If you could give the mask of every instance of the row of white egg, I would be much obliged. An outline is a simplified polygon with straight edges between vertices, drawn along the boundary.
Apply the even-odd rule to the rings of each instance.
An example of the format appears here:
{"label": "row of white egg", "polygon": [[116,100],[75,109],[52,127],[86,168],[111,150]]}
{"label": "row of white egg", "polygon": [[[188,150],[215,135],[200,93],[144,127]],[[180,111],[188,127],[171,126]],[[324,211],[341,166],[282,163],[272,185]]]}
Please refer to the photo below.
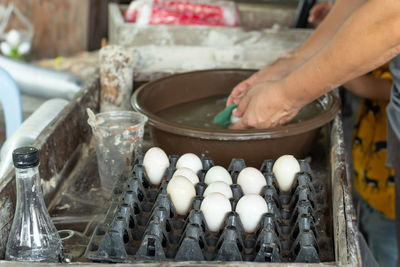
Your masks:
{"label": "row of white egg", "polygon": [[[232,210],[230,201],[229,200],[232,196],[232,191],[230,187],[232,183],[232,179],[228,171],[223,166],[213,166],[207,172],[203,181],[208,185],[203,194],[203,200],[200,208],[203,214],[209,230],[214,232],[218,231],[222,228],[226,214]],[[239,199],[235,211],[238,213],[245,231],[250,234],[255,231],[263,214],[268,212],[267,204],[264,199],[259,195],[266,184],[265,176],[257,169],[252,167],[246,167],[238,174],[237,183],[241,186],[244,196]],[[196,155],[192,153],[186,153],[179,158],[176,164],[176,170],[173,175],[167,186],[167,191],[176,210],[179,215],[186,215],[191,208],[193,199],[196,195],[195,186],[199,181],[197,174],[203,167],[200,158]],[[162,149],[154,147],[146,152],[143,161],[143,165],[150,183],[156,185],[160,184],[164,176],[165,171],[169,166],[169,162],[168,157]],[[284,155],[275,161],[273,169],[278,185],[282,191],[288,191],[292,186],[296,173],[300,171],[300,167],[298,162],[292,155]]]}

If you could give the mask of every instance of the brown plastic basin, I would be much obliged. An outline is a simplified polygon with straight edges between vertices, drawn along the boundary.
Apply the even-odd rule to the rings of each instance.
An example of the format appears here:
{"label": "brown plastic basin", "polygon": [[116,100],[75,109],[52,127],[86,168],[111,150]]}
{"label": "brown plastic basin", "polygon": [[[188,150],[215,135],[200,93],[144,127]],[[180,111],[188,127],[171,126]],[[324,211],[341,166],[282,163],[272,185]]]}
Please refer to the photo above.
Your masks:
{"label": "brown plastic basin", "polygon": [[159,146],[168,154],[180,154],[191,152],[201,156],[211,157],[216,164],[228,167],[232,158],[243,158],[248,166],[260,167],[264,159],[274,159],[284,154],[291,154],[298,158],[307,156],[320,127],[331,121],[339,111],[339,100],[332,94],[326,94],[319,100],[325,110],[317,116],[301,122],[285,125],[270,129],[230,130],[213,130],[188,126],[168,121],[156,115],[160,111],[178,104],[218,95],[228,95],[234,86],[252,74],[254,70],[228,70],[212,70],[198,71],[172,75],[143,85],[135,92],[131,99],[133,108],[147,116],[151,135],[155,146]]}

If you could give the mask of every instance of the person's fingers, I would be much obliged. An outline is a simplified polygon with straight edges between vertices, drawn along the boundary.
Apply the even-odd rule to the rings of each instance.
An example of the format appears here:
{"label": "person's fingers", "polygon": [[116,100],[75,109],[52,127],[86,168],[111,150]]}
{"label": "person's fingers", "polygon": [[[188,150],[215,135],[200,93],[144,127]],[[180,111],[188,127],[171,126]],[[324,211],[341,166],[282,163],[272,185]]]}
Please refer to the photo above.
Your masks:
{"label": "person's fingers", "polygon": [[323,3],[321,3],[314,6],[310,11],[309,17],[308,18],[308,22],[311,23],[318,23],[320,22],[326,17],[333,5],[333,3],[327,2]]}
{"label": "person's fingers", "polygon": [[245,112],[248,106],[250,99],[247,95],[244,95],[241,100],[238,104],[238,107],[234,110],[233,110],[232,114],[237,117],[243,117],[243,115]]}
{"label": "person's fingers", "polygon": [[308,20],[307,18],[308,23],[312,24],[315,23],[315,11],[312,10],[314,9],[311,9],[309,15]]}
{"label": "person's fingers", "polygon": [[308,22],[311,23],[313,23],[315,18],[315,14],[316,12],[319,8],[319,4],[317,4],[313,6],[309,12]]}
{"label": "person's fingers", "polygon": [[250,121],[246,115],[246,113],[240,120],[235,123],[230,125],[229,128],[234,130],[245,129],[249,129],[253,128],[264,129],[270,128],[276,126],[273,124],[270,123],[272,122],[266,121],[258,122],[254,120]]}
{"label": "person's fingers", "polygon": [[325,17],[327,13],[328,12],[324,9],[320,9],[314,14],[314,18],[315,22],[321,22]]}
{"label": "person's fingers", "polygon": [[247,79],[241,82],[233,88],[227,100],[226,105],[227,106],[228,106],[232,104],[238,104],[240,101],[240,99],[242,96],[252,84],[256,81],[258,74],[258,72],[255,73]]}
{"label": "person's fingers", "polygon": [[245,124],[243,119],[242,119],[240,120],[239,121],[235,123],[230,125],[229,128],[229,129],[236,130],[245,129],[250,128]]}
{"label": "person's fingers", "polygon": [[308,18],[308,22],[311,23],[320,23],[318,22],[322,21],[324,12],[320,6],[317,6],[311,10]]}
{"label": "person's fingers", "polygon": [[241,95],[247,90],[250,85],[247,81],[247,80],[240,83],[236,86],[233,89],[227,100],[226,105],[227,106],[228,106],[237,102]]}

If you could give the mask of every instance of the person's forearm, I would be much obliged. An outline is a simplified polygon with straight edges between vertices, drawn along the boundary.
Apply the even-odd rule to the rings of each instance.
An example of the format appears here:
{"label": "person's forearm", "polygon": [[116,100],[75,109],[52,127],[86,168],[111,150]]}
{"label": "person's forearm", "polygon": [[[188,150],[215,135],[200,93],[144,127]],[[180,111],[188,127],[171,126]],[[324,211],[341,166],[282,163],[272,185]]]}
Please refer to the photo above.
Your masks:
{"label": "person's forearm", "polygon": [[384,79],[376,77],[372,75],[363,75],[363,76],[353,79],[343,85],[347,89],[356,95],[363,98],[367,98],[375,100],[389,100],[390,96],[390,91],[392,83],[391,79]]}
{"label": "person's forearm", "polygon": [[363,4],[366,0],[338,0],[335,4],[332,9],[327,16],[313,33],[301,47],[293,53],[296,62],[292,67],[297,67],[302,64],[323,47],[331,40],[338,30],[350,15]]}
{"label": "person's forearm", "polygon": [[364,4],[348,18],[331,41],[321,50],[295,71],[290,74],[281,81],[286,89],[284,93],[294,101],[305,104],[336,87],[377,67],[389,60],[399,53],[400,35],[400,5],[400,1],[396,0],[369,0]]}

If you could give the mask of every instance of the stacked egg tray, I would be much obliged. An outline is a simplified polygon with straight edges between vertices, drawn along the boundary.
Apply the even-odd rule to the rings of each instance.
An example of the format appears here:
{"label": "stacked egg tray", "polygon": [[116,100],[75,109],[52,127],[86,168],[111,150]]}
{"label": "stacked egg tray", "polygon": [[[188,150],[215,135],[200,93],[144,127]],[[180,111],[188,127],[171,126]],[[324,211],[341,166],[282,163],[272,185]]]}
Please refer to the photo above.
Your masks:
{"label": "stacked egg tray", "polygon": [[85,253],[87,259],[98,262],[130,263],[134,262],[187,261],[226,261],[269,262],[292,262],[315,263],[326,261],[333,261],[333,238],[327,235],[330,231],[326,228],[332,225],[326,221],[328,207],[326,185],[313,177],[309,163],[300,159],[301,172],[297,173],[291,192],[286,193],[280,192],[272,172],[273,160],[265,160],[260,169],[268,184],[263,188],[262,195],[267,203],[269,212],[263,215],[257,232],[250,234],[244,232],[239,216],[234,210],[237,203],[243,193],[236,181],[239,172],[246,167],[243,159],[233,159],[228,169],[234,182],[231,186],[234,197],[230,199],[233,211],[226,215],[224,227],[218,233],[208,231],[200,206],[203,199],[202,195],[207,186],[204,182],[205,172],[214,165],[212,159],[202,158],[203,168],[198,174],[201,182],[196,185],[196,196],[193,201],[193,208],[187,216],[177,215],[166,191],[166,187],[174,172],[178,156],[173,155],[169,157],[171,163],[165,174],[166,179],[158,186],[151,186],[147,181],[145,170],[141,164],[143,160],[142,155],[136,160],[129,177],[121,177],[113,191],[111,205],[107,212],[104,222],[98,225],[94,231]]}

